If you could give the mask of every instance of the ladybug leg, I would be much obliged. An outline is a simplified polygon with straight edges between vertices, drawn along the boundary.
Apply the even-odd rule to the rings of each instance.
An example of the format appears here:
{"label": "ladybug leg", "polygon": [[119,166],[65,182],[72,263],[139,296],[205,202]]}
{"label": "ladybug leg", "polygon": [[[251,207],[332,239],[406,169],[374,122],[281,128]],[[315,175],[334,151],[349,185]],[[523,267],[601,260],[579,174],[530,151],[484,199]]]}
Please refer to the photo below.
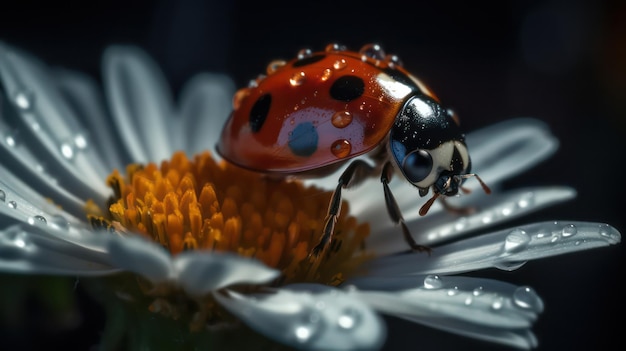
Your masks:
{"label": "ladybug leg", "polygon": [[394,223],[401,226],[403,234],[405,240],[412,250],[422,252],[426,252],[430,254],[432,248],[418,244],[413,238],[403,218],[398,205],[390,189],[388,184],[393,173],[393,169],[390,162],[385,162],[381,176],[381,181],[383,185],[384,195],[385,201],[389,216]]}
{"label": "ladybug leg", "polygon": [[319,243],[313,248],[311,255],[318,256],[328,247],[332,239],[337,218],[339,216],[341,207],[341,197],[342,189],[346,189],[361,182],[363,180],[373,174],[374,168],[366,162],[362,160],[354,160],[344,171],[339,178],[337,186],[332,195],[324,225],[322,236]]}

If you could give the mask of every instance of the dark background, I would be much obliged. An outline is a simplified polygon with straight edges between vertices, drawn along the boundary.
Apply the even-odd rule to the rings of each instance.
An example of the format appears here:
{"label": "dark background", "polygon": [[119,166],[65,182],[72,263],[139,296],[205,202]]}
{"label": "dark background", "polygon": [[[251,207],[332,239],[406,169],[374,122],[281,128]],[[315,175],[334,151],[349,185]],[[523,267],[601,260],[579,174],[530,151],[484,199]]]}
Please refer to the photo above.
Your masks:
{"label": "dark background", "polygon": [[[276,58],[291,58],[303,46],[321,50],[328,42],[339,42],[355,49],[368,42],[378,42],[389,52],[398,54],[407,68],[431,86],[441,99],[457,111],[468,131],[511,117],[532,116],[547,121],[562,144],[556,156],[506,184],[511,186],[560,184],[573,186],[580,192],[577,199],[526,218],[522,222],[557,219],[565,219],[607,222],[626,233],[623,210],[626,121],[626,5],[621,1],[495,1],[482,4],[475,1],[451,2],[418,1],[354,2],[346,5],[337,1],[292,2],[279,0],[267,2],[181,0],[131,1],[112,0],[105,2],[75,2],[43,5],[32,1],[15,1],[3,4],[0,13],[0,39],[37,55],[52,64],[68,67],[99,77],[100,54],[107,45],[119,43],[134,44],[146,49],[162,67],[175,92],[194,74],[205,70],[229,73],[240,87],[263,70],[268,62]],[[542,296],[547,307],[534,328],[542,350],[624,349],[623,244],[613,247],[531,262],[514,273],[486,271],[474,273],[532,287]],[[84,322],[72,331],[48,333],[39,323],[29,322],[32,330],[15,339],[24,342],[25,349],[43,341],[50,348],[85,350],[97,342],[103,315],[77,290]],[[390,318],[387,349],[469,349],[498,350],[503,348]]]}

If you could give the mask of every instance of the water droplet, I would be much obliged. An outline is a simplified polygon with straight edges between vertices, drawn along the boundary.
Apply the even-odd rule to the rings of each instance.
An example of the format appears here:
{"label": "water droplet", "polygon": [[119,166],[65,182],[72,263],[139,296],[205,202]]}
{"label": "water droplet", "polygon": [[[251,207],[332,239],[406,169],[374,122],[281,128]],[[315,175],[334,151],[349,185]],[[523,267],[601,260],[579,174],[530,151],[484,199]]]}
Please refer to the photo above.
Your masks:
{"label": "water droplet", "polygon": [[6,195],[5,191],[1,190],[0,191],[0,201],[3,202],[6,200]]}
{"label": "water droplet", "polygon": [[359,54],[368,58],[371,58],[377,60],[385,60],[386,56],[383,50],[380,45],[376,44],[368,44],[364,46],[359,50]]}
{"label": "water droplet", "polygon": [[322,72],[322,76],[320,78],[321,81],[327,81],[332,75],[333,71],[331,69],[327,68]]}
{"label": "water droplet", "polygon": [[524,194],[523,194],[517,202],[517,206],[520,208],[525,208],[533,204],[534,203],[534,199],[535,197],[533,192],[528,192]]}
{"label": "water droplet", "polygon": [[64,157],[69,160],[74,158],[75,154],[72,144],[65,142],[60,145],[60,151],[63,157]]}
{"label": "water droplet", "polygon": [[27,220],[30,225],[42,224],[46,224],[47,222],[46,218],[40,215],[35,215],[37,216],[29,217],[28,220]]}
{"label": "water droplet", "polygon": [[577,233],[577,229],[575,225],[571,224],[569,224],[562,229],[562,236],[565,237],[569,237],[574,235]]}
{"label": "water droplet", "polygon": [[7,204],[9,208],[14,209],[18,208],[17,207],[17,203],[14,201],[9,201]]}
{"label": "water droplet", "polygon": [[346,49],[347,48],[343,45],[336,43],[330,43],[332,44],[328,44],[325,48],[325,51],[328,52],[345,51]]}
{"label": "water droplet", "polygon": [[337,59],[333,64],[333,68],[336,70],[340,70],[346,67],[347,65],[346,60],[344,59]]}
{"label": "water droplet", "polygon": [[443,283],[438,275],[429,275],[425,277],[423,284],[425,289],[438,289],[442,287]]}
{"label": "water droplet", "polygon": [[447,294],[449,296],[453,296],[458,295],[459,292],[458,287],[454,286],[456,287],[451,288],[453,289],[448,289]]}
{"label": "water droplet", "polygon": [[240,107],[243,101],[250,93],[250,89],[248,88],[244,88],[237,90],[233,97],[233,109],[236,110]]}
{"label": "water droplet", "polygon": [[492,222],[493,218],[491,213],[486,213],[481,219],[482,223],[484,224],[488,224]]}
{"label": "water droplet", "polygon": [[454,229],[457,231],[461,231],[462,230],[467,226],[468,222],[467,218],[466,217],[462,217],[458,219],[454,225]]}
{"label": "water droplet", "polygon": [[536,312],[541,312],[543,309],[543,303],[540,298],[532,288],[525,286],[523,286],[516,289],[513,294],[513,301],[515,305],[521,308],[526,309],[530,309]]}
{"label": "water droplet", "polygon": [[32,109],[34,105],[35,97],[33,93],[29,91],[25,90],[23,90],[14,95],[14,102],[17,107],[23,110],[28,110]]}
{"label": "water droplet", "polygon": [[495,297],[491,305],[491,308],[495,310],[501,310],[504,304],[504,298],[500,296],[496,296],[498,297]]}
{"label": "water droplet", "polygon": [[468,306],[472,304],[473,302],[473,298],[472,296],[468,296],[468,298],[467,296],[464,302],[466,306],[467,304]]}
{"label": "water droplet", "polygon": [[307,48],[305,48],[298,51],[297,56],[298,59],[303,59],[311,56],[312,54],[312,53],[311,49]]}
{"label": "water droplet", "polygon": [[348,111],[342,110],[344,111],[339,111],[333,114],[332,118],[331,119],[333,126],[337,127],[338,128],[344,128],[349,125],[352,121],[353,118],[351,113]]}
{"label": "water droplet", "polygon": [[351,329],[355,327],[359,322],[361,318],[361,314],[354,308],[349,307],[343,310],[337,320],[339,327],[343,329]]}
{"label": "water droplet", "polygon": [[6,144],[10,147],[14,147],[18,145],[20,141],[19,131],[15,131],[15,132],[6,134],[4,139]]}
{"label": "water droplet", "polygon": [[74,138],[74,143],[75,147],[81,150],[83,150],[87,148],[88,146],[88,142],[86,137],[82,134],[77,134]]}
{"label": "water droplet", "polygon": [[331,146],[331,153],[338,158],[344,158],[350,155],[351,151],[351,144],[348,140],[344,139],[339,139],[334,142]]}
{"label": "water droplet", "polygon": [[501,210],[501,212],[502,216],[506,217],[512,214],[514,210],[512,207],[513,206],[504,206]]}
{"label": "water droplet", "polygon": [[267,74],[270,75],[274,73],[286,64],[286,61],[282,60],[273,60],[267,65],[266,70]]}
{"label": "water droplet", "polygon": [[389,66],[393,67],[394,66],[402,66],[402,62],[398,56],[396,55],[390,54],[385,57],[385,61],[387,62]]}
{"label": "water droplet", "polygon": [[322,319],[319,313],[314,311],[309,311],[305,312],[299,317],[301,319],[293,323],[293,334],[299,343],[305,343],[309,341],[320,330]]}
{"label": "water droplet", "polygon": [[484,288],[481,286],[476,288],[472,291],[472,295],[477,296],[475,297],[480,296],[484,294]]}
{"label": "water droplet", "polygon": [[531,240],[530,236],[524,231],[520,229],[515,229],[509,233],[505,239],[504,250],[508,252],[517,252],[524,249],[530,242]]}
{"label": "water droplet", "polygon": [[292,86],[299,86],[303,84],[306,79],[305,74],[303,71],[293,74],[289,81]]}
{"label": "water droplet", "polygon": [[67,219],[61,215],[59,214],[55,214],[49,217],[49,223],[54,225],[60,229],[64,229],[65,230],[69,229],[69,223]]}

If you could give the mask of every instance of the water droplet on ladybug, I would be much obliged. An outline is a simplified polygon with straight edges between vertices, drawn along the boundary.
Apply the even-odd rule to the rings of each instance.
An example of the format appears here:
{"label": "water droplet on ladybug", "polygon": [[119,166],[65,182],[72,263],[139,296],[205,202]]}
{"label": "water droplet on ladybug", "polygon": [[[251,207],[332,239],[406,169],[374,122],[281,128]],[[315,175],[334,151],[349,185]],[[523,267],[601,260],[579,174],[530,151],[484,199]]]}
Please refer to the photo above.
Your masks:
{"label": "water droplet on ladybug", "polygon": [[274,73],[279,69],[286,64],[286,61],[282,60],[275,60],[271,62],[270,62],[266,68],[266,71],[268,75],[270,75]]}
{"label": "water droplet on ladybug", "polygon": [[240,107],[244,99],[249,95],[250,91],[251,90],[247,88],[244,88],[240,89],[234,94],[233,99],[233,109],[236,110]]}
{"label": "water droplet on ladybug", "polygon": [[332,70],[327,68],[322,72],[322,76],[320,78],[321,81],[327,81],[332,75]]}
{"label": "water droplet on ladybug", "polygon": [[346,67],[347,65],[345,59],[337,59],[333,64],[333,68],[336,70],[340,70]]}
{"label": "water droplet on ladybug", "polygon": [[309,57],[313,54],[312,53],[311,49],[307,48],[305,48],[298,51],[297,56],[298,59],[301,59]]}
{"label": "water droplet on ladybug", "polygon": [[292,76],[289,81],[292,86],[299,86],[303,84],[306,78],[305,75],[305,73],[301,71],[294,74]]}
{"label": "water droplet on ladybug", "polygon": [[364,46],[359,50],[359,54],[366,57],[367,58],[371,58],[377,60],[384,60],[386,56],[382,48],[377,44],[368,44]]}
{"label": "water droplet on ladybug", "polygon": [[385,57],[385,60],[389,66],[393,68],[395,66],[402,66],[402,62],[398,56],[396,55],[390,54]]}
{"label": "water droplet on ladybug", "polygon": [[330,52],[345,51],[346,49],[347,48],[343,45],[336,43],[329,43],[325,48],[325,52]]}
{"label": "water droplet on ladybug", "polygon": [[333,125],[334,126],[338,128],[344,128],[349,125],[352,121],[352,114],[348,111],[343,110],[345,111],[339,111],[337,112],[333,115],[331,120]]}
{"label": "water droplet on ladybug", "polygon": [[351,149],[351,143],[347,140],[343,139],[339,139],[334,142],[331,146],[331,152],[338,158],[344,158],[350,155]]}

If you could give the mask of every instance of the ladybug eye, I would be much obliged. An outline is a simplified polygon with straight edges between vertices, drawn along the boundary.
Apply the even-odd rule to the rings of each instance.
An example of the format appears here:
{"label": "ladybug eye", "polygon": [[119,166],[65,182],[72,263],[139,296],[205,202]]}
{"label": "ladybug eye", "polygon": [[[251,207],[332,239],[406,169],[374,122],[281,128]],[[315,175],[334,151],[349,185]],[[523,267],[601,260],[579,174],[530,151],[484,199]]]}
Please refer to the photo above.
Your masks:
{"label": "ladybug eye", "polygon": [[423,180],[430,174],[433,167],[433,160],[430,154],[423,150],[418,150],[410,153],[406,156],[402,164],[403,172],[407,179],[413,183],[417,183]]}

